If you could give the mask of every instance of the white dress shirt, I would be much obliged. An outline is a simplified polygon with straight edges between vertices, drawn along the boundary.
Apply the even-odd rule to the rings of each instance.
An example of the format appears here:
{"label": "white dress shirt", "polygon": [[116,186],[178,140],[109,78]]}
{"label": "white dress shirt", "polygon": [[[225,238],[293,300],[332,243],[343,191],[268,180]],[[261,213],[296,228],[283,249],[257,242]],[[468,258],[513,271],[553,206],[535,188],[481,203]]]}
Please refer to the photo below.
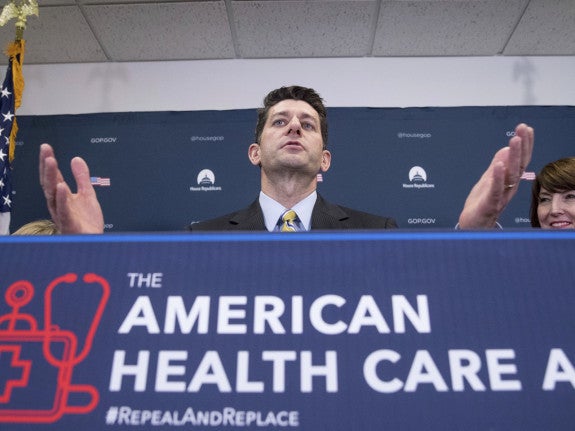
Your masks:
{"label": "white dress shirt", "polygon": [[286,208],[260,190],[259,201],[263,213],[266,229],[271,232],[275,229],[280,216],[287,210],[291,209],[295,211],[306,230],[309,231],[311,227],[311,219],[313,208],[317,199],[317,192],[315,191],[299,202],[291,208]]}

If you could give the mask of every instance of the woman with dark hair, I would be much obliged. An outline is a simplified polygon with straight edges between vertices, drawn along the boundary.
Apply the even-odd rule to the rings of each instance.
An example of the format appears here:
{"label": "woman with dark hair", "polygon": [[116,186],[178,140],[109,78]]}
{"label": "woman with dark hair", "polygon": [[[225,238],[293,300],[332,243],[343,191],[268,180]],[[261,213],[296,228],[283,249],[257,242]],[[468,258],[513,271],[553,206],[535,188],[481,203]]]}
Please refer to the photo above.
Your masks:
{"label": "woman with dark hair", "polygon": [[559,159],[546,165],[537,176],[533,184],[530,214],[531,226],[546,229],[571,229],[575,228],[575,157]]}

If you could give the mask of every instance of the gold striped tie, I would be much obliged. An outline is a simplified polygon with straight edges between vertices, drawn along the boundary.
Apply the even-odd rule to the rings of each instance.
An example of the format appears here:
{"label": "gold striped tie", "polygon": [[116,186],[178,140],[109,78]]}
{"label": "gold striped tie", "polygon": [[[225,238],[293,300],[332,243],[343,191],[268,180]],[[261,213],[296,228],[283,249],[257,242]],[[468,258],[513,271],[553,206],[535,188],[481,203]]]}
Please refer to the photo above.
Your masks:
{"label": "gold striped tie", "polygon": [[300,230],[297,221],[299,220],[296,212],[292,210],[288,210],[282,215],[281,219],[282,223],[280,229],[281,232],[296,232]]}

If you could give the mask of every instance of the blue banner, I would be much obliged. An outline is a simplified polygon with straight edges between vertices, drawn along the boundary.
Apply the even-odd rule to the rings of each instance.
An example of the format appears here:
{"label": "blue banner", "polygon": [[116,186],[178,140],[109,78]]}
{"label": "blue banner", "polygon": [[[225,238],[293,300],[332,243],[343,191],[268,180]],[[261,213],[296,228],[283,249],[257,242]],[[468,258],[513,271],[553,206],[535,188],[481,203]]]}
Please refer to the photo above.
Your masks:
{"label": "blue banner", "polygon": [[414,430],[571,430],[575,421],[575,288],[575,232],[370,232],[369,233],[115,235],[0,238],[3,255],[1,277],[3,297],[0,306],[0,429],[15,430],[95,430],[120,429],[205,430]]}

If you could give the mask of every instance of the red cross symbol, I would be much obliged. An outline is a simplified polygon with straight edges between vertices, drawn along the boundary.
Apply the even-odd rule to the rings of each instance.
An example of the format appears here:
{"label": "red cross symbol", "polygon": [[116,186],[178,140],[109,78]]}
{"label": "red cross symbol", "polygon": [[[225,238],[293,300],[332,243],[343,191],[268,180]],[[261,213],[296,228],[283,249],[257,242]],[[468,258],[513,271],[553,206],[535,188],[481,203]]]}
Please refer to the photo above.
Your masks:
{"label": "red cross symbol", "polygon": [[[15,345],[10,346],[4,345],[0,345],[0,403],[8,403],[10,400],[13,388],[18,387],[26,387],[28,384],[31,367],[31,360],[21,360],[20,357],[21,346]],[[10,376],[19,373],[15,370],[19,370],[20,378],[10,378]]]}

